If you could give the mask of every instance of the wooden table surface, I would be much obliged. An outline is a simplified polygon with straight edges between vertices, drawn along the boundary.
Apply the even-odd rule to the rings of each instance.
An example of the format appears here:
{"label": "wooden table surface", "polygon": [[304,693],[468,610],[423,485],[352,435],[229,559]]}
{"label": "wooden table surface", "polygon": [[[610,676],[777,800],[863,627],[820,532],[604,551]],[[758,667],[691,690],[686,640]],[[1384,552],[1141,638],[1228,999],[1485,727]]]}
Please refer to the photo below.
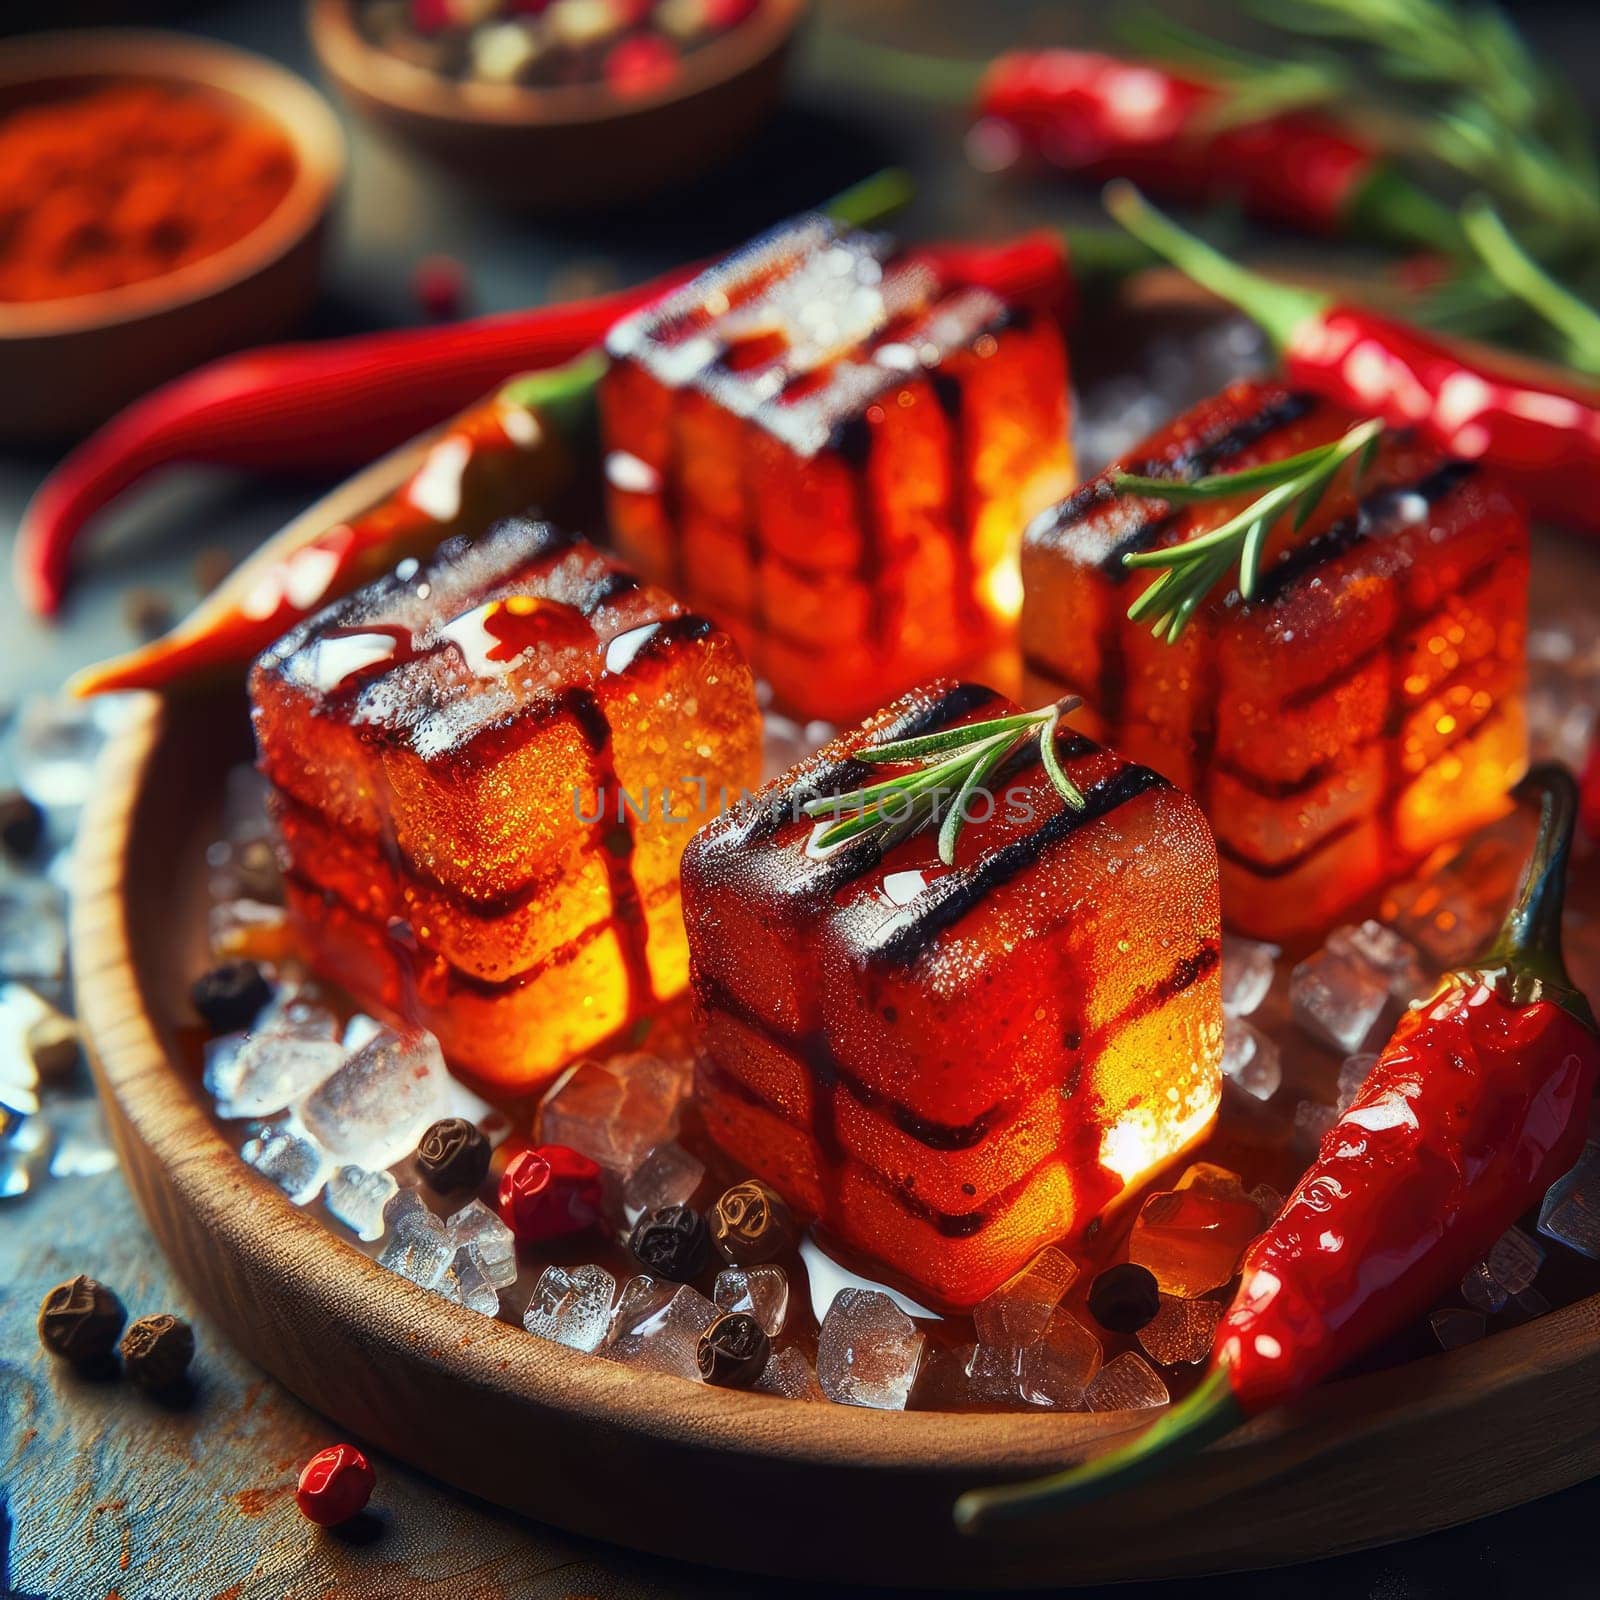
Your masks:
{"label": "wooden table surface", "polygon": [[[373,1515],[353,1536],[320,1532],[297,1516],[292,1491],[299,1464],[332,1437],[322,1421],[226,1346],[195,1312],[152,1243],[107,1152],[96,1156],[86,1081],[75,1092],[74,1113],[91,1119],[75,1150],[89,1174],[54,1178],[20,1200],[0,1203],[0,1595],[54,1600],[321,1600],[533,1600],[800,1595],[801,1589],[647,1559],[515,1520],[381,1459]],[[407,285],[411,265],[429,251],[449,251],[468,263],[479,309],[493,310],[701,255],[836,189],[885,157],[909,163],[924,180],[911,231],[997,234],[1059,211],[1056,197],[1003,193],[959,163],[956,126],[902,103],[850,101],[812,61],[787,111],[723,179],[620,218],[543,225],[490,216],[353,129],[353,179],[318,327],[324,333],[415,316]],[[1125,1600],[1178,1595],[1239,1600],[1365,1595],[1381,1600],[1449,1596],[1593,1595],[1600,1484],[1592,1483],[1528,1507],[1410,1544],[1276,1573],[1104,1591]],[[197,548],[219,542],[243,551],[311,498],[310,490],[184,481],[123,523],[61,627],[47,630],[21,616],[9,584],[0,584],[0,704],[59,683],[72,668],[129,642],[117,599],[128,582],[153,583],[182,607],[192,599],[187,570]],[[45,1355],[34,1332],[38,1300],[51,1284],[84,1270],[115,1286],[133,1315],[171,1309],[197,1323],[196,1393],[185,1409],[165,1409],[121,1382],[83,1382]],[[1042,0],[875,0],[823,2],[824,18],[967,54],[1018,40],[1073,41],[1093,7]],[[310,70],[297,7],[284,3],[193,6],[186,22]],[[1517,12],[1593,88],[1596,50],[1581,3]],[[17,512],[50,462],[45,456],[0,456],[0,560],[7,560]],[[705,1507],[705,1551],[716,1547],[717,1507]],[[797,1507],[799,1537],[826,1537]]]}

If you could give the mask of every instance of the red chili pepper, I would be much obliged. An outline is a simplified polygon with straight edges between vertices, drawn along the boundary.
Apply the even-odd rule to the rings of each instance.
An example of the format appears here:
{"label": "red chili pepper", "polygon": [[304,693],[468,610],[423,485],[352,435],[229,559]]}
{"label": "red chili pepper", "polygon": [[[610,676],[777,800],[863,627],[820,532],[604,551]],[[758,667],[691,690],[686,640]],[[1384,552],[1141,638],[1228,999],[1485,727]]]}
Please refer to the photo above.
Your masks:
{"label": "red chili pepper", "polygon": [[1561,914],[1577,801],[1576,784],[1565,768],[1538,768],[1518,790],[1541,798],[1541,828],[1516,899],[1498,938],[1479,966],[1449,974],[1430,1000],[1404,1017],[1352,1105],[1323,1139],[1320,1152],[1275,1221],[1245,1253],[1240,1288],[1218,1331],[1208,1374],[1196,1390],[1138,1438],[1074,1470],[1032,1484],[975,1492],[958,1501],[957,1518],[968,1529],[984,1518],[1085,1499],[1138,1480],[1182,1452],[1196,1450],[1260,1411],[1290,1401],[1423,1313],[1580,1157],[1600,1066],[1600,1035],[1587,1003],[1567,975],[1559,946]]}
{"label": "red chili pepper", "polygon": [[422,557],[454,533],[477,533],[490,523],[546,499],[566,481],[576,460],[574,439],[605,361],[594,351],[571,364],[516,380],[439,431],[416,468],[397,488],[348,521],[328,526],[299,519],[250,555],[170,633],[133,651],[79,673],[68,686],[78,696],[130,689],[160,689],[245,665],[304,616],[380,575],[406,556]]}
{"label": "red chili pepper", "polygon": [[521,1152],[510,1161],[502,1177],[498,1195],[501,1215],[521,1243],[538,1243],[585,1230],[599,1219],[603,1202],[603,1182],[600,1167],[589,1158],[563,1145],[545,1145]]}
{"label": "red chili pepper", "polygon": [[320,343],[277,346],[220,359],[152,391],[76,447],[44,482],[23,515],[16,550],[16,581],[29,606],[44,616],[57,612],[68,580],[70,551],[81,529],[116,496],[161,467],[183,462],[252,469],[337,470],[365,463],[473,402],[518,371],[565,363],[600,342],[615,320],[693,275],[689,266],[631,289],[557,307],[465,321],[438,328],[365,335]]}
{"label": "red chili pepper", "polygon": [[1411,428],[1453,456],[1486,461],[1520,491],[1535,516],[1572,527],[1600,532],[1600,394],[1563,383],[1532,378],[1381,315],[1240,267],[1158,213],[1130,185],[1116,184],[1107,188],[1106,205],[1130,232],[1257,322],[1279,353],[1288,381],[1398,427]]}
{"label": "red chili pepper", "polygon": [[339,1444],[322,1449],[307,1462],[300,1475],[296,1491],[296,1502],[303,1515],[320,1526],[330,1527],[346,1522],[365,1507],[375,1486],[375,1475],[365,1455],[351,1444]]}

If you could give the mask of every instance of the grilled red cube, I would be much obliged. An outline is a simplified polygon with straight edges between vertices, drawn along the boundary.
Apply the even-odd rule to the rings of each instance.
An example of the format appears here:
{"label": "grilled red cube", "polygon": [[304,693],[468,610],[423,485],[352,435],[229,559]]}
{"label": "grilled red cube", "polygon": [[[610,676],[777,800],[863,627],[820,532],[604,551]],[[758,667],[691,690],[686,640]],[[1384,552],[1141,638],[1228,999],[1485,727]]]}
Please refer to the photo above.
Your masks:
{"label": "grilled red cube", "polygon": [[810,216],[778,229],[613,330],[607,344],[614,363],[601,391],[611,525],[621,547],[640,569],[728,626],[786,708],[805,718],[855,716],[926,677],[973,659],[1013,623],[1018,603],[1017,554],[1022,525],[1070,485],[1065,356],[1053,322],[1009,306],[984,288],[947,289],[927,263],[896,254],[883,236],[839,232],[826,218]]}
{"label": "grilled red cube", "polygon": [[886,773],[855,758],[860,748],[1015,712],[1016,706],[978,685],[944,681],[904,697],[700,830],[683,856],[683,904],[705,1049],[696,1088],[707,1128],[723,1148],[853,1249],[879,1259],[941,1304],[977,1302],[1051,1240],[1084,1229],[1115,1197],[1205,1131],[1219,1102],[1221,1038],[1217,861],[1198,806],[1158,776],[1064,728],[1056,734],[1059,757],[1088,804],[1072,810],[1045,775],[1035,744],[993,779],[991,807],[973,804],[950,868],[941,864],[933,829],[890,845],[869,834],[819,850],[803,804]]}
{"label": "grilled red cube", "polygon": [[685,986],[688,964],[678,899],[678,858],[695,825],[759,777],[760,722],[749,673],[731,639],[586,544],[540,524],[513,519],[473,544],[452,540],[426,568],[414,562],[308,620],[258,659],[249,680],[260,759],[288,857],[288,895],[322,967],[364,1001],[430,1027],[454,1061],[494,1083],[529,1088]]}
{"label": "grilled red cube", "polygon": [[[1353,465],[1343,470],[1301,531],[1282,518],[1268,546],[1261,589],[1248,604],[1224,582],[1174,645],[1125,613],[1155,574],[1123,565],[1125,553],[1174,545],[1209,530],[1239,508],[1240,500],[1182,505],[1115,492],[1107,472],[1031,524],[1024,539],[1022,639],[1028,694],[1042,698],[1076,691],[1088,704],[1081,723],[1200,798],[1217,836],[1228,925],[1265,939],[1294,938],[1325,930],[1342,910],[1440,845],[1497,814],[1525,764],[1524,662],[1529,540],[1524,516],[1483,469],[1447,459],[1404,434],[1388,433],[1359,485]],[[1185,478],[1232,471],[1336,440],[1360,420],[1341,408],[1269,382],[1238,384],[1153,435],[1122,463],[1131,474]]]}

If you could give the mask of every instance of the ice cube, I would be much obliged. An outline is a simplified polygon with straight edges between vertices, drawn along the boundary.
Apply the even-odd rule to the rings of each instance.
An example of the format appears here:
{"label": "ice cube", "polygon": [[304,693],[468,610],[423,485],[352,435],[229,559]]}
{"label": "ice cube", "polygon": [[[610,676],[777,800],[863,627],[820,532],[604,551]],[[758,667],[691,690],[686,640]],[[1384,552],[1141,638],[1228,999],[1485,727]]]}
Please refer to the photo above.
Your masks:
{"label": "ice cube", "polygon": [[40,694],[25,701],[18,714],[11,744],[11,753],[18,785],[39,807],[68,813],[82,805],[91,791],[94,766],[107,734],[126,712],[109,702],[87,702]]}
{"label": "ice cube", "polygon": [[1473,834],[1446,863],[1430,865],[1427,871],[1390,889],[1383,899],[1382,917],[1421,950],[1434,969],[1451,970],[1477,957],[1496,928],[1526,860],[1531,842],[1532,823],[1520,810]]}
{"label": "ice cube", "polygon": [[1303,1154],[1310,1154],[1315,1152],[1323,1137],[1337,1122],[1339,1113],[1333,1106],[1311,1101],[1301,1101],[1296,1105],[1293,1122],[1293,1140],[1296,1148]]}
{"label": "ice cube", "polygon": [[378,1258],[379,1264],[428,1290],[440,1289],[457,1249],[441,1220],[432,1213],[411,1190],[401,1189],[385,1207],[385,1218],[390,1234]]}
{"label": "ice cube", "polygon": [[215,1100],[217,1114],[226,1119],[246,1119],[274,1115],[324,1084],[347,1058],[344,1047],[331,1032],[325,1037],[307,1036],[297,1032],[257,1031],[219,1036],[206,1044],[204,1055],[204,1084]]}
{"label": "ice cube", "polygon": [[663,1308],[634,1322],[630,1330],[620,1334],[604,1349],[612,1358],[626,1364],[667,1373],[701,1382],[696,1350],[700,1334],[722,1313],[714,1304],[689,1285],[678,1286]]}
{"label": "ice cube", "polygon": [[609,1341],[614,1342],[635,1331],[638,1326],[663,1311],[676,1293],[678,1285],[670,1281],[656,1278],[649,1274],[636,1274],[624,1284],[612,1316],[608,1334]]}
{"label": "ice cube", "polygon": [[1168,1404],[1170,1397],[1166,1384],[1141,1356],[1129,1350],[1104,1366],[1085,1391],[1084,1404],[1088,1410],[1102,1412],[1152,1408]]}
{"label": "ice cube", "polygon": [[1024,1351],[1020,1346],[991,1346],[980,1343],[966,1350],[963,1365],[969,1396],[984,1401],[1014,1402],[1021,1397],[1020,1369]]}
{"label": "ice cube", "polygon": [[704,1163],[673,1141],[654,1147],[626,1180],[623,1190],[623,1203],[626,1220],[631,1226],[645,1213],[669,1206],[689,1203],[703,1178],[705,1171]]}
{"label": "ice cube", "polygon": [[55,1144],[53,1131],[42,1117],[28,1116],[17,1120],[6,1126],[0,1136],[0,1200],[18,1198],[36,1187],[47,1171]]}
{"label": "ice cube", "polygon": [[1228,1017],[1243,1017],[1257,1011],[1270,991],[1281,950],[1278,945],[1225,933],[1222,939],[1221,975],[1222,1007]]}
{"label": "ice cube", "polygon": [[1435,1311],[1430,1317],[1430,1325],[1441,1347],[1446,1350],[1458,1348],[1482,1338],[1486,1331],[1486,1319],[1481,1311],[1448,1306]]}
{"label": "ice cube", "polygon": [[326,1184],[325,1202],[331,1215],[365,1241],[374,1241],[382,1237],[385,1230],[384,1208],[397,1191],[396,1179],[388,1171],[372,1171],[352,1165],[341,1165],[334,1170]]}
{"label": "ice cube", "polygon": [[332,1164],[327,1151],[303,1129],[286,1124],[249,1139],[241,1149],[242,1158],[286,1193],[296,1205],[305,1205],[319,1193],[331,1170]]}
{"label": "ice cube", "polygon": [[243,960],[279,961],[295,947],[287,910],[280,904],[240,897],[223,900],[212,906],[208,915],[208,933],[211,952],[217,960]]}
{"label": "ice cube", "polygon": [[1241,1016],[1227,1016],[1224,1020],[1224,1049],[1222,1063],[1222,1071],[1239,1089],[1262,1101],[1270,1100],[1282,1084],[1281,1053],[1275,1040]]}
{"label": "ice cube", "polygon": [[352,1053],[358,1051],[385,1031],[384,1025],[371,1016],[357,1012],[349,1018],[343,1030],[341,1041],[346,1051]]}
{"label": "ice cube", "polygon": [[670,1141],[676,1132],[687,1080],[683,1066],[643,1054],[615,1057],[603,1063],[591,1060],[579,1063],[559,1078],[540,1106],[540,1142],[564,1144],[586,1155],[623,1180],[633,1174],[651,1150]]}
{"label": "ice cube", "polygon": [[418,1029],[401,1035],[386,1030],[350,1056],[305,1100],[301,1114],[306,1127],[334,1154],[351,1163],[374,1169],[390,1166],[413,1150],[424,1130],[446,1113],[448,1073],[434,1036]]}
{"label": "ice cube", "polygon": [[1244,1195],[1242,1183],[1237,1173],[1216,1163],[1202,1161],[1189,1164],[1184,1170],[1174,1188],[1179,1191],[1192,1189],[1226,1199],[1233,1199]]}
{"label": "ice cube", "polygon": [[1585,1145],[1578,1163],[1549,1189],[1542,1204],[1538,1224],[1540,1233],[1592,1260],[1600,1260],[1600,1142],[1592,1140]]}
{"label": "ice cube", "polygon": [[1491,1278],[1511,1297],[1531,1287],[1545,1257],[1545,1250],[1517,1226],[1513,1226],[1505,1232],[1490,1250],[1484,1264]]}
{"label": "ice cube", "polygon": [[0,868],[0,977],[55,992],[65,979],[66,947],[66,927],[63,896],[57,887],[41,877],[9,873]]}
{"label": "ice cube", "polygon": [[1378,1053],[1364,1052],[1347,1056],[1341,1065],[1338,1076],[1336,1109],[1341,1116],[1354,1101],[1379,1058]]}
{"label": "ice cube", "polygon": [[539,1278],[524,1314],[524,1327],[531,1333],[578,1350],[593,1352],[604,1342],[611,1319],[616,1284],[612,1275],[596,1265],[583,1265],[569,1270],[551,1265]]}
{"label": "ice cube", "polygon": [[789,1300],[789,1285],[783,1269],[772,1265],[758,1265],[747,1268],[733,1267],[721,1271],[716,1278],[713,1298],[722,1311],[745,1312],[755,1317],[769,1336],[776,1336],[785,1325]]}
{"label": "ice cube", "polygon": [[1064,1310],[1056,1310],[1040,1339],[1023,1349],[1019,1369],[1019,1387],[1023,1398],[1030,1404],[1062,1410],[1081,1409],[1085,1392],[1101,1364],[1103,1352],[1099,1337]]}
{"label": "ice cube", "polygon": [[1183,1299],[1163,1295],[1157,1317],[1138,1332],[1139,1342],[1151,1360],[1161,1365],[1198,1364],[1209,1355],[1224,1308],[1220,1302],[1206,1299]]}
{"label": "ice cube", "polygon": [[483,1272],[476,1250],[469,1246],[461,1246],[456,1249],[440,1285],[440,1292],[466,1308],[491,1317],[498,1316],[499,1308],[499,1292]]}
{"label": "ice cube", "polygon": [[791,1399],[820,1400],[826,1399],[814,1373],[800,1349],[790,1346],[773,1352],[766,1367],[754,1387],[759,1392]]}
{"label": "ice cube", "polygon": [[1464,1275],[1460,1284],[1460,1293],[1469,1306],[1486,1314],[1496,1314],[1505,1307],[1508,1297],[1506,1290],[1495,1281],[1486,1262],[1478,1262]]}
{"label": "ice cube", "polygon": [[1077,1265],[1057,1247],[1048,1246],[973,1309],[973,1319],[980,1346],[1013,1347],[1031,1344],[1042,1336],[1057,1306],[1078,1275]]}
{"label": "ice cube", "polygon": [[1335,928],[1326,941],[1326,948],[1342,958],[1364,964],[1385,979],[1392,997],[1403,1005],[1423,996],[1431,986],[1415,945],[1392,928],[1374,919],[1368,919],[1358,925],[1347,925]]}
{"label": "ice cube", "polygon": [[886,1410],[904,1410],[923,1354],[925,1339],[908,1316],[886,1295],[870,1290],[846,1289],[839,1291],[823,1321],[818,1340],[817,1369],[819,1382],[826,1396],[835,1402]]}
{"label": "ice cube", "polygon": [[1235,1198],[1195,1188],[1152,1193],[1144,1201],[1129,1237],[1128,1260],[1148,1268],[1166,1294],[1192,1299],[1228,1282],[1236,1272],[1242,1252],[1263,1227],[1258,1206],[1242,1193]]}
{"label": "ice cube", "polygon": [[1263,1183],[1255,1186],[1249,1193],[1249,1197],[1258,1207],[1265,1221],[1270,1224],[1283,1209],[1285,1203],[1283,1195],[1276,1189],[1270,1185]]}
{"label": "ice cube", "polygon": [[1390,995],[1388,979],[1364,961],[1323,948],[1296,965],[1290,977],[1290,994],[1295,1022],[1312,1037],[1347,1055],[1361,1050],[1389,1004]]}
{"label": "ice cube", "polygon": [[486,1278],[498,1288],[507,1288],[516,1281],[518,1268],[514,1233],[496,1213],[480,1201],[473,1200],[450,1216],[446,1225],[448,1233],[455,1246],[472,1249]]}
{"label": "ice cube", "polygon": [[1517,1322],[1535,1319],[1549,1313],[1552,1307],[1548,1299],[1536,1288],[1528,1288],[1517,1293],[1511,1297],[1510,1305],[1514,1308]]}

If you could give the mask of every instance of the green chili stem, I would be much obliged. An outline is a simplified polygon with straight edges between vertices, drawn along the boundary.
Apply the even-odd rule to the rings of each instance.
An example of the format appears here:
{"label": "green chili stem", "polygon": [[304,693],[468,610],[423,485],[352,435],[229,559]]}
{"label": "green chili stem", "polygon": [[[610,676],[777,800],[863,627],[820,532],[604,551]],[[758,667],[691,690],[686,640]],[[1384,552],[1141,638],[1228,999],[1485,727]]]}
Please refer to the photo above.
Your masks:
{"label": "green chili stem", "polygon": [[1205,288],[1234,305],[1260,325],[1276,349],[1284,350],[1304,324],[1322,315],[1333,303],[1330,296],[1282,283],[1241,266],[1173,222],[1145,199],[1134,185],[1119,179],[1104,189],[1104,206],[1118,223]]}
{"label": "green chili stem", "polygon": [[1174,1460],[1193,1453],[1235,1429],[1245,1420],[1224,1368],[1214,1367],[1188,1397],[1169,1409],[1140,1434],[1075,1468],[1020,1484],[965,1492],[956,1500],[953,1513],[957,1528],[968,1535],[982,1532],[993,1520],[1029,1518],[1050,1510],[1084,1502],[1130,1486],[1166,1469]]}
{"label": "green chili stem", "polygon": [[1567,1009],[1593,1029],[1596,1025],[1587,1003],[1570,978],[1563,959],[1561,932],[1570,850],[1576,825],[1578,794],[1576,779],[1560,764],[1546,762],[1532,769],[1513,792],[1519,800],[1539,799],[1540,811],[1539,831],[1510,909],[1481,966],[1490,971],[1502,970],[1515,978],[1527,978],[1553,991],[1548,997]]}
{"label": "green chili stem", "polygon": [[844,190],[820,208],[825,215],[843,226],[854,228],[872,226],[904,208],[913,198],[915,191],[914,181],[904,169],[892,167],[883,169]]}

